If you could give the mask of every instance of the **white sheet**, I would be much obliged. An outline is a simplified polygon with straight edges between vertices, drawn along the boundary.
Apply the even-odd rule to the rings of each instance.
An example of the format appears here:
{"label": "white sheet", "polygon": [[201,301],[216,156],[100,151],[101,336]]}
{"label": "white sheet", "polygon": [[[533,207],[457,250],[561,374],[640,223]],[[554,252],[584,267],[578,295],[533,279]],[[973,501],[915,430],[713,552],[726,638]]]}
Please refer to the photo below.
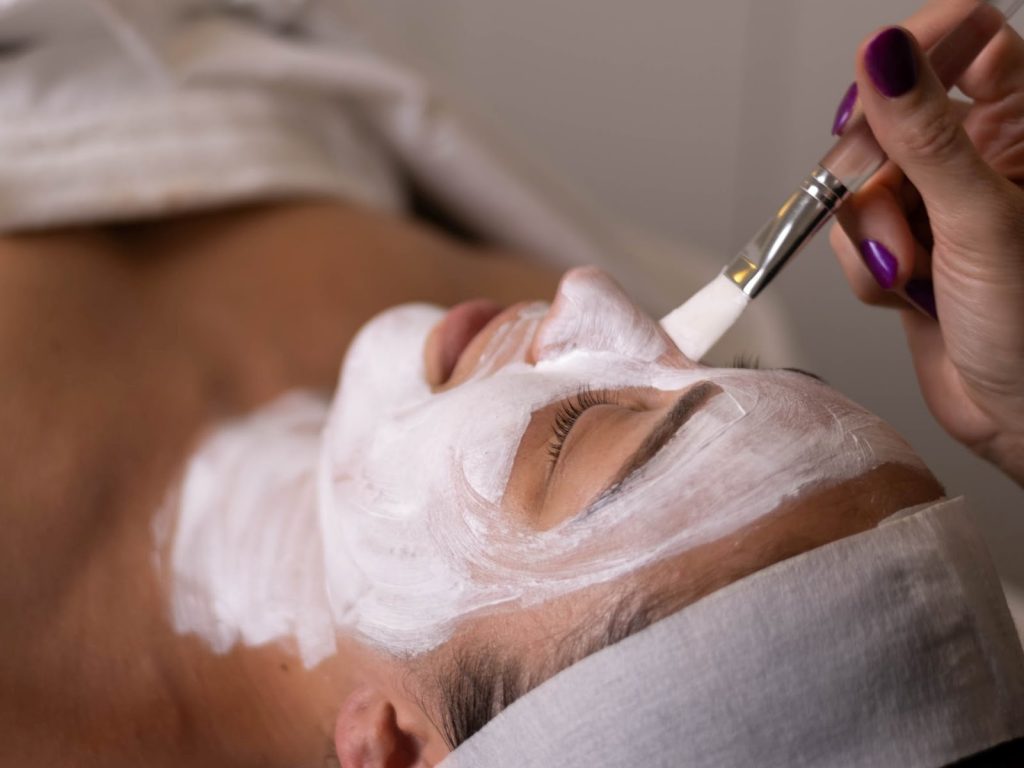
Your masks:
{"label": "white sheet", "polygon": [[895,518],[872,531],[809,552],[737,582],[632,637],[579,662],[512,705],[442,763],[442,768],[589,768],[593,766],[697,767],[748,766],[791,768],[795,766],[943,766],[1024,734],[1024,656],[987,551],[967,518],[962,498]]}

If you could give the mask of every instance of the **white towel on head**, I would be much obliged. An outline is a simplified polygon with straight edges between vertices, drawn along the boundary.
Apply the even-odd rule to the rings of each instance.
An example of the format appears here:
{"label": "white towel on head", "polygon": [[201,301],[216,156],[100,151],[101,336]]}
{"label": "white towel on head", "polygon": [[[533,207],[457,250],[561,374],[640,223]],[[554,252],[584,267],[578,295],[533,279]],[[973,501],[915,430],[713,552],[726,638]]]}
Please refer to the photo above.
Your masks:
{"label": "white towel on head", "polygon": [[1024,656],[988,553],[967,517],[960,499],[892,518],[876,529],[803,554],[730,585],[640,633],[579,662],[517,701],[442,762],[442,768],[590,768],[594,766],[692,767],[895,766],[936,768],[1024,735]]}

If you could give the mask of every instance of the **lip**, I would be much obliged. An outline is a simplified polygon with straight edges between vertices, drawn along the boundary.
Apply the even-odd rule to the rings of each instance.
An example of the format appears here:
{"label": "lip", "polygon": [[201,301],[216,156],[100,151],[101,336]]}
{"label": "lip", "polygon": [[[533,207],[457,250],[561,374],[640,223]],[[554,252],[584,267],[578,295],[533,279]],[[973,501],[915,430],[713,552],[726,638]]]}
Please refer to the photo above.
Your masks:
{"label": "lip", "polygon": [[476,299],[461,303],[449,310],[438,324],[432,329],[425,345],[425,364],[428,383],[434,387],[440,387],[449,381],[459,364],[460,360],[475,338],[496,318],[504,312],[505,307],[495,302],[485,299]]}

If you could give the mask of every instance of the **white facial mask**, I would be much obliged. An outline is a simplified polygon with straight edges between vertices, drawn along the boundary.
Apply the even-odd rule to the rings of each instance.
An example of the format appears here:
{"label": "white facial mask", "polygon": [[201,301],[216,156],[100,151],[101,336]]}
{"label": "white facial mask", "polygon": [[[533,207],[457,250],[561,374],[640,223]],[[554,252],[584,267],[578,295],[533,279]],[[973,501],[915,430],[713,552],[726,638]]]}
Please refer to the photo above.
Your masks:
{"label": "white facial mask", "polygon": [[[371,323],[352,345],[320,455],[320,520],[325,543],[326,569],[336,621],[395,651],[418,652],[437,646],[466,614],[505,603],[532,604],[615,577],[661,558],[727,535],[768,513],[809,485],[853,477],[885,462],[919,463],[903,440],[880,420],[821,384],[795,374],[671,368],[655,363],[669,348],[653,321],[637,311],[607,278],[589,273],[563,283],[556,316],[546,324],[535,347],[538,364],[514,363],[492,373],[485,361],[482,373],[446,393],[432,394],[424,379],[421,354],[428,332],[443,314],[427,307],[402,307]],[[526,531],[499,506],[519,442],[533,413],[586,387],[603,390],[645,385],[664,390],[682,390],[709,379],[725,391],[708,402],[617,498],[590,516],[543,533]],[[527,313],[516,322],[535,327],[541,319],[540,311]],[[509,328],[506,338],[523,336]]]}
{"label": "white facial mask", "polygon": [[[406,305],[369,322],[352,344],[322,439],[318,443],[316,525],[331,620],[336,627],[395,653],[417,654],[439,646],[465,617],[481,610],[531,605],[620,576],[650,563],[722,537],[748,525],[811,486],[839,482],[889,462],[921,466],[908,445],[883,422],[825,386],[797,374],[671,367],[661,362],[671,347],[654,321],[641,313],[600,273],[584,272],[564,280],[556,306],[534,343],[537,365],[517,362],[498,367],[521,339],[534,337],[546,308],[531,308],[493,338],[472,379],[444,393],[432,393],[424,377],[423,349],[429,332],[445,313],[432,307]],[[610,500],[585,517],[572,519],[544,533],[531,530],[500,507],[519,442],[534,412],[580,391],[645,386],[667,391],[683,390],[709,380],[724,391],[706,402],[667,445]],[[302,648],[318,648],[323,616],[298,634]],[[175,564],[198,592],[197,565],[175,559]],[[207,619],[178,621],[178,628],[202,632]],[[265,483],[238,466],[235,483]],[[186,497],[180,516],[198,516]],[[275,450],[252,441],[254,452]],[[207,589],[206,603],[219,597]]]}

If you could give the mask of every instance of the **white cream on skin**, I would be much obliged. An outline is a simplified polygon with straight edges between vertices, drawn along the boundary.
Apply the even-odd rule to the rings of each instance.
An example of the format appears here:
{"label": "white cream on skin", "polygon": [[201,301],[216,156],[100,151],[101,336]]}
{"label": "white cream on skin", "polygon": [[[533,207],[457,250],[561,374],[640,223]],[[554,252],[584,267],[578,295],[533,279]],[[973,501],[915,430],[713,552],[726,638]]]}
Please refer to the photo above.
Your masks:
{"label": "white cream on skin", "polygon": [[284,397],[250,417],[227,425],[213,433],[191,459],[178,494],[158,517],[158,541],[166,554],[160,558],[161,568],[171,573],[171,609],[174,626],[180,631],[198,633],[218,652],[227,652],[236,642],[254,646],[284,638],[295,638],[301,658],[311,665],[334,652],[335,627],[328,606],[322,543],[317,516],[315,470],[328,403],[325,399],[297,392]]}
{"label": "white cream on skin", "polygon": [[685,303],[661,320],[662,327],[680,350],[691,360],[700,361],[738,320],[751,299],[731,280],[722,273]]}
{"label": "white cream on skin", "polygon": [[[739,530],[812,486],[849,479],[887,462],[922,466],[909,447],[889,426],[827,387],[797,374],[681,366],[666,336],[601,273],[584,270],[564,280],[553,312],[540,305],[523,313],[494,337],[472,379],[450,390],[433,394],[424,377],[423,346],[444,311],[426,306],[403,306],[378,317],[363,328],[347,355],[338,392],[328,412],[308,399],[289,398],[213,437],[196,456],[188,471],[170,540],[175,628],[204,636],[220,651],[233,643],[295,638],[307,664],[313,665],[331,653],[330,631],[351,633],[395,654],[418,654],[440,645],[467,615],[536,604],[616,577]],[[592,512],[539,533],[502,508],[502,499],[521,438],[534,412],[585,387],[597,390],[644,386],[667,391],[684,390],[705,380],[722,388],[615,497]],[[534,338],[535,365],[525,362],[524,338]],[[519,361],[501,365],[509,352]],[[322,435],[312,427],[325,418]]]}

